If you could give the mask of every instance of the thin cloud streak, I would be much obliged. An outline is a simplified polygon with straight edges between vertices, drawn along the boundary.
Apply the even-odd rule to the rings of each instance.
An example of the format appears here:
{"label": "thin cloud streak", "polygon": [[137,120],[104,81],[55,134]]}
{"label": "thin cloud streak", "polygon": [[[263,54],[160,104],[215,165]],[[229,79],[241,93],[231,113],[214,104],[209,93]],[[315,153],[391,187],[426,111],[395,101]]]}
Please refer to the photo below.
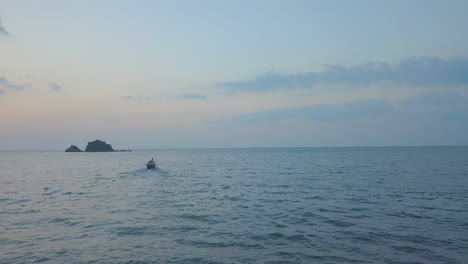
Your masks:
{"label": "thin cloud streak", "polygon": [[4,27],[2,23],[1,18],[0,19],[0,35],[9,36],[11,35]]}
{"label": "thin cloud streak", "polygon": [[150,100],[153,98],[150,96],[121,96],[122,101],[123,100],[130,101],[137,101],[146,100]]}
{"label": "thin cloud streak", "polygon": [[439,85],[451,85],[468,84],[468,59],[462,58],[445,59],[432,57],[420,57],[407,59],[397,64],[393,65],[383,62],[372,62],[361,65],[352,66],[334,65],[326,65],[324,71],[320,72],[309,72],[288,74],[284,73],[270,72],[256,76],[250,80],[245,80],[229,82],[221,82],[216,85],[219,87],[225,88],[233,92],[265,92],[277,90],[310,89],[322,84],[328,85],[341,84],[356,88],[363,87],[373,84],[384,83],[390,83],[396,85],[414,85],[418,86]]}
{"label": "thin cloud streak", "polygon": [[149,96],[121,96],[121,99],[127,101],[139,101],[160,100],[204,100],[209,99],[205,96],[200,94],[184,94],[180,95],[169,95]]}
{"label": "thin cloud streak", "polygon": [[3,77],[0,77],[0,86],[11,89],[16,90],[24,90],[27,86],[15,84],[9,81]]}
{"label": "thin cloud streak", "polygon": [[184,94],[180,96],[181,99],[192,100],[206,100],[207,98],[206,96],[199,94]]}
{"label": "thin cloud streak", "polygon": [[52,82],[49,82],[49,88],[53,91],[59,91],[63,88],[61,86],[56,83]]}

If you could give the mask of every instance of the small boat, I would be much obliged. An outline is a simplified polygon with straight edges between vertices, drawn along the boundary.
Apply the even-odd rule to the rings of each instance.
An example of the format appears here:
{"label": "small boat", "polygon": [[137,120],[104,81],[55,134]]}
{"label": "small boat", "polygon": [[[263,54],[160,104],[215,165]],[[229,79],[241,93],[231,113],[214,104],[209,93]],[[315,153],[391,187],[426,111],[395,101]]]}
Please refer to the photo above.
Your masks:
{"label": "small boat", "polygon": [[156,165],[154,161],[154,158],[151,159],[153,160],[148,161],[147,164],[147,169],[153,169],[157,166]]}

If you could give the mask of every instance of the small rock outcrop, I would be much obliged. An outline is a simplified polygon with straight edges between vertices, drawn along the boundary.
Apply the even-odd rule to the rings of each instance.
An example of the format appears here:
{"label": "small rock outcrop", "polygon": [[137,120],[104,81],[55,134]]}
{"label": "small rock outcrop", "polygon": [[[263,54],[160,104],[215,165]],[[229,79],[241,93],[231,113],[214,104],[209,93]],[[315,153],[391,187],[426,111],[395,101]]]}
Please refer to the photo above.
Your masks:
{"label": "small rock outcrop", "polygon": [[67,150],[66,148],[65,152],[82,152],[82,150],[80,150],[77,146],[73,145],[71,145]]}
{"label": "small rock outcrop", "polygon": [[100,140],[96,140],[92,142],[89,142],[85,150],[87,152],[113,152],[114,150],[111,145],[106,143],[106,142]]}

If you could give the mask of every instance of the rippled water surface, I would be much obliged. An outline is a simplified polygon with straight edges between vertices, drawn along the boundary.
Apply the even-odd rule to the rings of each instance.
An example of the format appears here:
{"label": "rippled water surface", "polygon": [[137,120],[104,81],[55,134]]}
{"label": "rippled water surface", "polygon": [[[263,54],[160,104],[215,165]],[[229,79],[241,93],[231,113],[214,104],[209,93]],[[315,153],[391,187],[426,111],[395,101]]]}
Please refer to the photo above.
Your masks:
{"label": "rippled water surface", "polygon": [[[113,153],[15,152],[0,152],[0,263],[276,263],[468,263],[468,148],[458,147],[410,148],[318,148],[149,150]],[[146,170],[145,162],[154,156],[159,166],[158,170]]]}

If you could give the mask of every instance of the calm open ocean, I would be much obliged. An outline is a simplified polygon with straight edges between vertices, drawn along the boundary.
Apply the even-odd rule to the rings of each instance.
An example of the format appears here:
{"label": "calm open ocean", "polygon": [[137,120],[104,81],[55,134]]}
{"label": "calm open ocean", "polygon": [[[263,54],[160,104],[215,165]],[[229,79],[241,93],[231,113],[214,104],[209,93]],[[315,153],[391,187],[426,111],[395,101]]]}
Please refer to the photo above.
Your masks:
{"label": "calm open ocean", "polygon": [[[468,147],[391,147],[387,148],[307,148],[138,150],[131,152],[101,153],[27,152],[0,152],[0,263],[278,263],[468,263]],[[154,156],[160,169],[147,171],[144,164]]]}

